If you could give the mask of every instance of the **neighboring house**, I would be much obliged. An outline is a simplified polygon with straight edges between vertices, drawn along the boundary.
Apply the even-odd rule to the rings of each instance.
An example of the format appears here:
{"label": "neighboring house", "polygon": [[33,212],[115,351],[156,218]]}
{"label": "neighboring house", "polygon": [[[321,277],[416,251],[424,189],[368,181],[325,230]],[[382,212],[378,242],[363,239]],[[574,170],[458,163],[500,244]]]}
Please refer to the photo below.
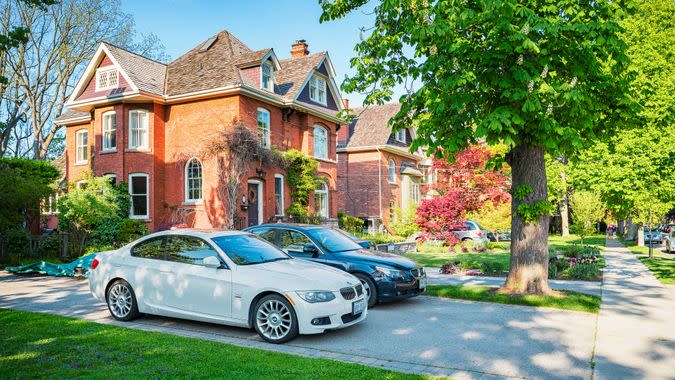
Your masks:
{"label": "neighboring house", "polygon": [[[180,224],[197,227],[222,227],[226,221],[227,205],[220,195],[216,160],[201,160],[197,157],[185,158],[185,152],[193,151],[209,137],[232,126],[234,120],[240,120],[259,131],[263,146],[283,150],[294,148],[318,159],[322,182],[314,197],[310,197],[310,211],[328,218],[334,218],[337,211],[335,200],[337,167],[336,162],[336,135],[342,120],[336,117],[342,106],[341,96],[334,80],[335,74],[328,52],[309,54],[308,45],[301,39],[291,46],[291,58],[280,60],[271,48],[254,51],[228,32],[222,31],[168,64],[160,63],[107,43],[101,43],[82,75],[67,103],[68,110],[55,121],[66,128],[66,179],[70,183],[79,181],[84,171],[92,170],[95,176],[107,175],[118,181],[127,182],[132,199],[130,217],[143,220],[154,230]],[[239,227],[255,225],[283,215],[291,200],[284,169],[280,167],[259,168],[257,163],[250,165],[248,179],[241,182],[241,194],[246,195],[249,210],[239,212]]]}
{"label": "neighboring house", "polygon": [[421,200],[420,186],[426,179],[425,173],[427,169],[419,164],[428,161],[422,155],[409,152],[414,133],[411,127],[393,132],[388,122],[400,110],[400,104],[393,103],[379,106],[372,106],[352,110],[357,116],[348,127],[340,130],[338,137],[338,209],[351,215],[366,218],[370,221],[370,226],[377,228],[380,223],[390,224],[395,215],[395,209],[405,210],[416,205]]}
{"label": "neighboring house", "polygon": [[40,229],[39,233],[50,232],[58,228],[58,213],[57,204],[60,197],[66,186],[66,158],[65,153],[52,160],[52,164],[59,170],[61,176],[57,179],[56,184],[57,191],[44,200],[41,206]]}

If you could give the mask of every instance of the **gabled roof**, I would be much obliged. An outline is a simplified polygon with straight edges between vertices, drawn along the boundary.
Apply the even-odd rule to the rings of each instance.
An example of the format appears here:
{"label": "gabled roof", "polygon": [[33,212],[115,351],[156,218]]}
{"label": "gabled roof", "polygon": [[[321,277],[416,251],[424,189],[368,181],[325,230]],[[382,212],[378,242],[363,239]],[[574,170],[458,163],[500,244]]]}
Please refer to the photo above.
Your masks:
{"label": "gabled roof", "polygon": [[165,82],[167,65],[128,51],[111,44],[104,42],[113,59],[120,65],[129,76],[133,83],[137,86],[140,91],[146,92],[157,95],[163,95]]}
{"label": "gabled roof", "polygon": [[368,147],[386,145],[392,132],[391,126],[387,123],[400,109],[400,103],[390,103],[382,105],[372,105],[365,108],[356,108],[352,110],[358,117],[353,119],[349,125],[348,138],[347,143],[342,145],[343,148]]}
{"label": "gabled roof", "polygon": [[311,70],[317,69],[319,65],[323,60],[327,52],[320,52],[301,57],[285,59],[280,61],[281,68],[280,72],[276,74],[276,92],[280,95],[289,100],[294,99],[301,90]]}
{"label": "gabled roof", "polygon": [[[170,96],[223,87],[234,84],[239,84],[243,82],[237,64],[240,57],[245,54],[250,55],[253,51],[227,31],[222,31],[215,36],[215,40],[208,39],[172,62],[168,65],[167,76],[166,95]],[[205,43],[211,43],[208,48],[202,49]]]}
{"label": "gabled roof", "polygon": [[68,109],[53,120],[55,123],[61,125],[70,123],[91,121],[91,114],[87,112],[84,112],[72,109]]}

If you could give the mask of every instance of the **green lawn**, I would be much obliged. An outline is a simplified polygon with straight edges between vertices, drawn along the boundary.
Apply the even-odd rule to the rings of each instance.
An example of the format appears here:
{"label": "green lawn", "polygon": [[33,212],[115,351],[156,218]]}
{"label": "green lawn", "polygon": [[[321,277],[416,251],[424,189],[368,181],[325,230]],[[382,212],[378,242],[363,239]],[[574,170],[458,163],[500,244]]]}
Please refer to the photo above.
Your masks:
{"label": "green lawn", "polygon": [[222,378],[234,379],[325,378],[414,379],[425,378],[375,368],[323,359],[314,359],[248,348],[243,348],[221,343],[105,325],[52,315],[0,309],[0,378],[86,378],[109,379],[134,378]]}
{"label": "green lawn", "polygon": [[425,295],[441,297],[508,304],[542,307],[548,307],[560,309],[597,313],[600,307],[601,301],[601,297],[568,291],[561,291],[563,297],[526,295],[522,296],[512,296],[494,293],[495,288],[483,286],[432,285],[428,285]]}
{"label": "green lawn", "polygon": [[[499,248],[491,252],[450,253],[448,249],[444,248],[438,252],[430,252],[430,249],[425,247],[424,253],[411,253],[403,255],[421,265],[427,267],[439,267],[447,263],[454,261],[467,261],[472,260],[480,263],[487,262],[500,262],[508,269],[510,258],[510,253],[508,250],[508,243],[499,243],[501,246],[506,248],[506,250]],[[559,250],[569,245],[580,244],[580,238],[575,235],[563,238],[558,235],[549,235],[549,249],[554,248]],[[605,235],[595,235],[584,239],[584,244],[596,246],[604,251]],[[601,259],[601,267],[604,267],[604,261]]]}
{"label": "green lawn", "polygon": [[647,257],[639,257],[638,259],[644,264],[648,267],[659,281],[664,284],[675,284],[675,260],[668,258],[655,257],[651,259]]}

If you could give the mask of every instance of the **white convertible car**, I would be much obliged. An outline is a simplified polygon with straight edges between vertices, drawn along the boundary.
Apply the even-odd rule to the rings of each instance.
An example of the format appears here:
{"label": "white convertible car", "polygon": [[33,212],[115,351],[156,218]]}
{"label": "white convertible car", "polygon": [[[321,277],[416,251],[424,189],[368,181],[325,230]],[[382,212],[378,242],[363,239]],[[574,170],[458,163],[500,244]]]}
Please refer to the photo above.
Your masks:
{"label": "white convertible car", "polygon": [[187,229],[160,232],[146,236],[117,250],[96,254],[89,276],[90,289],[95,297],[106,302],[113,318],[127,322],[144,313],[252,328],[265,340],[274,343],[281,343],[291,340],[299,334],[315,334],[356,324],[365,319],[367,314],[366,298],[360,281],[348,273],[320,264],[293,258],[260,238],[244,232]]}

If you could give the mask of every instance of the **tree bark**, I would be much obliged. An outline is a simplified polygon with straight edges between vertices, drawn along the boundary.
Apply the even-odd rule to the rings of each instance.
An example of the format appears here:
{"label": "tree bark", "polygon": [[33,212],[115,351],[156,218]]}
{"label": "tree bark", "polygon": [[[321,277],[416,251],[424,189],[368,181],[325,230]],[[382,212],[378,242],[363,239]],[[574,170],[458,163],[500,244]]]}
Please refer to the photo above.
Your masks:
{"label": "tree bark", "polygon": [[570,235],[569,228],[569,215],[568,200],[568,196],[569,195],[565,194],[559,203],[559,210],[561,218],[561,229],[562,237],[566,237]]}
{"label": "tree bark", "polygon": [[636,245],[639,246],[643,246],[645,245],[644,236],[644,226],[643,224],[639,224],[637,227],[637,236],[635,240],[637,241]]}
{"label": "tree bark", "polygon": [[549,214],[541,215],[535,223],[525,223],[518,214],[518,208],[521,203],[531,204],[541,200],[548,201],[544,153],[544,148],[525,145],[520,145],[515,147],[508,153],[507,160],[512,169],[512,192],[521,185],[530,185],[533,191],[522,200],[512,197],[512,229],[510,270],[506,281],[501,290],[505,293],[520,294],[551,294],[552,292],[548,284],[548,230]]}
{"label": "tree bark", "polygon": [[617,225],[617,236],[623,236],[625,228],[625,220],[621,219],[619,219]]}

